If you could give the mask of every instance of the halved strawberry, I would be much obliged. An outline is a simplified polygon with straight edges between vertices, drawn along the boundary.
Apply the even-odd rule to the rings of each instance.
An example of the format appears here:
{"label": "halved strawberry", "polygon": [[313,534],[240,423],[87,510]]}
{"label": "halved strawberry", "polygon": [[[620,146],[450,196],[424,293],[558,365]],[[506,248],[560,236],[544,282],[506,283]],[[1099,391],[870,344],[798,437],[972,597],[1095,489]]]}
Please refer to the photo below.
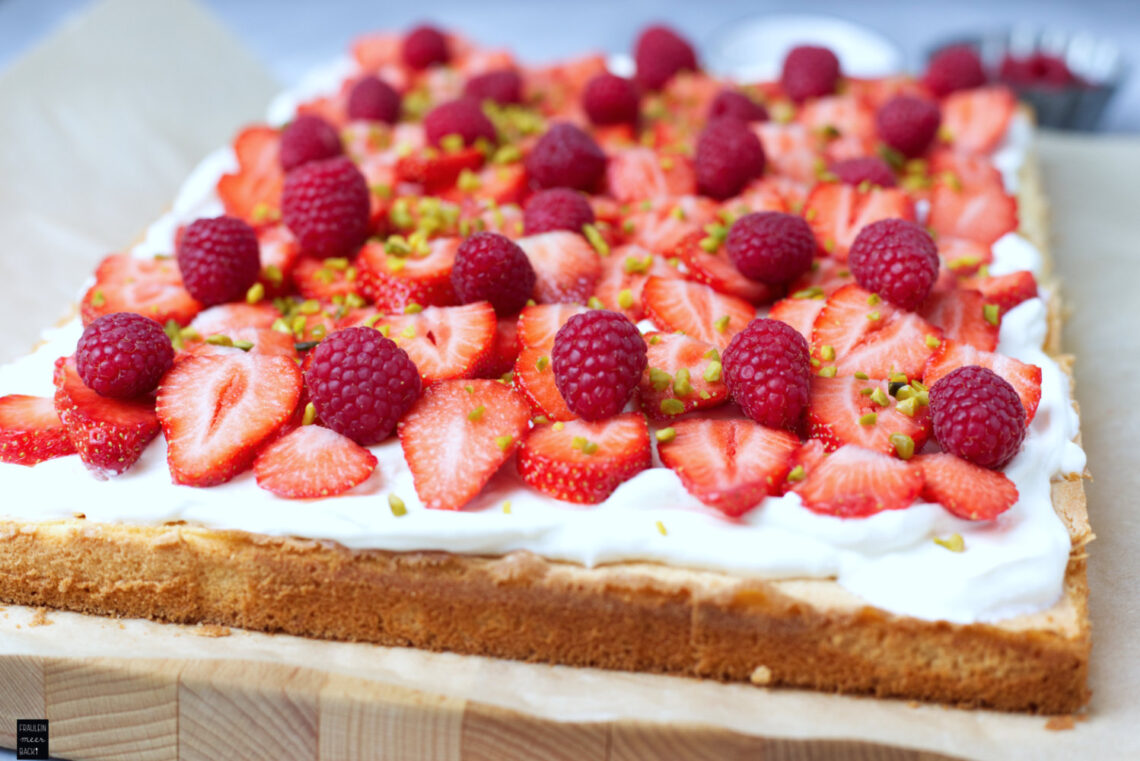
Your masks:
{"label": "halved strawberry", "polygon": [[755,304],[767,303],[776,298],[783,290],[748,278],[743,275],[729,258],[723,246],[711,252],[706,250],[701,244],[707,237],[703,231],[693,233],[682,241],[675,253],[688,269],[688,279],[708,285],[721,293],[736,297]]}
{"label": "halved strawberry", "polygon": [[644,318],[644,308],[642,300],[642,290],[649,277],[681,278],[678,269],[666,263],[662,256],[653,254],[637,245],[629,245],[615,248],[608,257],[602,258],[602,273],[595,290],[595,295],[605,308],[625,314],[634,323]]}
{"label": "halved strawberry", "polygon": [[717,204],[710,199],[697,196],[686,196],[677,198],[645,200],[626,216],[623,222],[628,241],[648,250],[669,257],[674,256],[679,246],[692,234],[701,232],[704,226],[715,221],[718,210]]}
{"label": "halved strawberry", "polygon": [[300,426],[278,438],[263,449],[254,461],[253,470],[258,486],[281,497],[299,499],[335,496],[349,490],[368,479],[376,468],[377,458],[368,450],[341,434],[317,425]]}
{"label": "halved strawberry", "polygon": [[892,318],[898,310],[887,302],[882,300],[855,284],[842,286],[828,297],[813,326],[811,343],[814,355],[818,358],[827,353],[822,347],[830,346],[837,357],[845,355],[866,336],[881,326],[885,320]]}
{"label": "halved strawberry", "polygon": [[159,385],[156,409],[168,444],[168,462],[174,483],[196,486],[211,486],[226,482],[250,466],[259,447],[275,433],[292,416],[301,392],[302,378],[296,362],[286,357],[239,353],[225,355],[191,356],[175,363]]}
{"label": "halved strawberry", "polygon": [[495,334],[491,349],[475,372],[476,377],[496,379],[511,371],[519,354],[518,333],[518,322],[517,317],[506,316],[497,319]]}
{"label": "halved strawberry", "polygon": [[556,429],[553,425],[542,425],[535,428],[519,449],[517,463],[518,472],[525,482],[537,490],[560,500],[590,504],[602,502],[622,483],[651,466],[651,445],[645,416],[631,412],[594,422],[573,420]]}
{"label": "halved strawberry", "polygon": [[[942,270],[957,276],[965,276],[977,271],[980,267],[991,263],[993,259],[992,250],[990,246],[971,239],[945,236],[937,239],[937,249],[942,265]],[[939,289],[936,282],[935,290]]]}
{"label": "halved strawberry", "polygon": [[647,317],[662,331],[679,331],[690,337],[703,341],[723,350],[735,334],[744,329],[755,316],[755,308],[744,300],[717,292],[709,286],[681,280],[650,277],[644,286],[642,297]]}
{"label": "halved strawberry", "polygon": [[793,123],[782,124],[774,121],[770,121],[751,125],[763,145],[766,161],[772,173],[805,183],[813,183],[816,179],[815,175],[819,154],[819,141],[805,125]]}
{"label": "halved strawberry", "polygon": [[258,232],[261,271],[258,282],[262,284],[268,297],[282,296],[288,294],[292,287],[292,271],[299,254],[299,247],[294,236],[284,224],[260,228]]}
{"label": "halved strawberry", "polygon": [[322,260],[306,256],[297,261],[292,273],[294,282],[301,295],[307,299],[316,299],[330,301],[335,297],[345,298],[351,294],[359,296],[363,284],[356,267],[350,264],[344,259],[336,259]]}
{"label": "halved strawberry", "polygon": [[790,491],[825,460],[828,453],[824,444],[820,439],[810,438],[802,444],[792,455],[789,462],[790,468],[787,478],[781,487],[781,493],[786,493]]}
{"label": "halved strawberry", "polygon": [[858,234],[864,227],[876,221],[889,218],[899,218],[913,221],[915,217],[914,204],[904,191],[896,188],[873,187],[864,191],[848,184],[834,183],[824,183],[816,186],[808,196],[804,204],[803,215],[811,227],[821,247],[839,261],[846,261],[848,250]]}
{"label": "halved strawberry", "polygon": [[430,251],[424,256],[410,255],[401,257],[387,254],[383,243],[369,242],[362,247],[356,263],[362,290],[366,297],[374,302],[380,312],[400,312],[411,303],[423,306],[448,306],[458,302],[451,281],[451,272],[461,240],[457,238],[437,238],[429,242]]}
{"label": "halved strawberry", "polygon": [[237,172],[224,174],[217,182],[217,193],[222,202],[227,214],[239,217],[256,226],[280,219],[281,194],[284,182],[284,175],[278,158],[280,134],[276,129],[261,125],[246,128],[236,136],[233,146],[239,166]]}
{"label": "halved strawberry", "polygon": [[981,467],[946,452],[916,456],[913,461],[922,471],[924,482],[922,493],[923,499],[940,504],[955,516],[968,520],[992,520],[1018,502],[1019,494],[1015,485],[1003,472]]}
{"label": "halved strawberry", "polygon": [[402,44],[403,36],[396,33],[372,33],[356,38],[351,47],[352,54],[362,70],[367,71],[374,71],[384,66],[400,64],[402,60]]}
{"label": "halved strawberry", "polygon": [[677,473],[687,491],[704,503],[732,517],[740,516],[754,507],[766,496],[779,493],[790,467],[790,458],[800,445],[798,438],[789,432],[767,428],[747,419],[694,419],[678,420],[673,426],[675,433],[673,440],[658,443],[658,450],[662,463]]}
{"label": "halved strawberry", "polygon": [[957,91],[946,97],[941,103],[942,117],[942,130],[948,134],[951,144],[956,151],[968,153],[988,154],[995,148],[1004,136],[1017,105],[1016,97],[1006,86],[994,85],[985,87]]}
{"label": "halved strawberry", "polygon": [[909,462],[904,462],[875,451],[847,444],[825,458],[793,489],[800,497],[807,508],[815,512],[845,518],[859,518],[871,516],[885,510],[904,509],[910,506],[919,495],[923,485],[922,469]]}
{"label": "halved strawberry", "polygon": [[987,320],[984,309],[986,301],[979,291],[967,289],[955,289],[949,291],[932,293],[922,305],[918,313],[931,324],[942,329],[944,336],[950,339],[964,342],[984,351],[992,351],[997,347],[999,330],[998,326]]}
{"label": "halved strawberry", "polygon": [[387,328],[387,336],[405,350],[417,368],[425,384],[440,380],[475,377],[495,345],[496,317],[494,309],[489,302],[482,301],[462,306],[446,307],[429,307],[418,313],[412,314],[380,316],[373,324],[379,329]]}
{"label": "halved strawberry", "polygon": [[398,425],[398,434],[405,458],[413,477],[416,492],[426,508],[458,510],[477,495],[485,484],[512,455],[528,431],[530,409],[524,400],[508,386],[497,381],[476,379],[464,381],[443,381],[427,387],[421,397]]}
{"label": "halved strawberry", "polygon": [[568,304],[551,304],[545,305],[526,306],[519,314],[517,335],[520,348],[542,348],[548,351],[552,348],[557,331],[574,315],[587,311],[585,307]]}
{"label": "halved strawberry", "polygon": [[773,304],[768,313],[769,318],[781,321],[792,326],[810,343],[812,339],[813,325],[818,315],[825,305],[825,300],[821,298],[804,298],[791,297],[782,299]]}
{"label": "halved strawberry", "polygon": [[696,194],[696,177],[691,158],[677,154],[660,154],[652,149],[641,147],[631,147],[611,153],[608,159],[606,173],[606,184],[610,195],[620,202],[626,203],[651,198],[682,196]]}
{"label": "halved strawberry", "polygon": [[460,188],[454,189],[458,196],[473,196],[479,199],[492,201],[498,205],[517,204],[523,201],[527,193],[527,176],[523,163],[487,165],[476,174],[477,184],[471,191],[465,191]]}
{"label": "halved strawberry", "polygon": [[[237,352],[297,358],[296,339],[292,332],[285,332],[274,329],[242,327],[222,333],[217,333],[192,339],[183,339],[183,349],[176,357],[176,361],[187,355],[231,354]],[[231,340],[229,344],[205,341],[211,335],[221,335]]]}
{"label": "halved strawberry", "polygon": [[844,262],[829,257],[814,259],[811,269],[791,283],[788,288],[789,293],[794,296],[798,294],[809,297],[813,297],[818,295],[829,296],[843,286],[854,284],[855,280],[851,271]]}
{"label": "halved strawberry", "polygon": [[584,303],[593,293],[601,274],[602,267],[599,255],[583,236],[570,231],[554,231],[520,238],[517,242],[527,256],[536,273],[535,297],[541,303]]}
{"label": "halved strawberry", "polygon": [[928,94],[923,86],[911,75],[900,74],[885,77],[867,78],[844,77],[848,92],[865,101],[876,110],[887,101],[897,95],[903,94],[927,97]]}
{"label": "halved strawberry", "polygon": [[1017,199],[1006,193],[1000,185],[990,185],[956,188],[944,183],[938,183],[933,189],[927,224],[939,239],[944,237],[968,239],[988,248],[1005,234],[1019,229]]}
{"label": "halved strawberry", "polygon": [[932,152],[928,165],[929,174],[935,178],[965,187],[990,185],[1002,186],[1002,175],[993,163],[989,156],[962,152],[948,148],[939,148]]}
{"label": "halved strawberry", "polygon": [[985,303],[996,304],[999,309],[999,314],[1003,315],[1014,307],[1027,300],[1038,296],[1038,284],[1032,272],[1024,270],[998,276],[977,277],[962,281],[962,286],[977,289],[982,295]]}
{"label": "halved strawberry", "polygon": [[399,181],[421,184],[425,194],[436,194],[453,186],[463,170],[474,171],[481,168],[485,159],[484,153],[473,147],[454,152],[441,151],[433,148],[424,148],[399,158],[396,165],[396,174]]}
{"label": "halved strawberry", "polygon": [[161,323],[173,320],[181,325],[188,324],[202,308],[183,286],[181,275],[174,259],[139,259],[126,254],[113,254],[102,260],[95,271],[95,284],[90,287],[81,301],[80,314],[85,327],[99,317],[116,312],[134,312],[151,318]]}
{"label": "halved strawberry", "polygon": [[931,388],[942,377],[958,367],[969,365],[976,365],[990,369],[1010,383],[1017,392],[1027,412],[1027,423],[1033,421],[1041,396],[1041,368],[1027,364],[1005,355],[979,350],[968,344],[946,339],[929,359],[922,376],[924,384]]}
{"label": "halved strawberry", "polygon": [[257,304],[233,303],[215,306],[201,311],[189,325],[203,338],[215,335],[228,335],[240,329],[269,329],[281,315],[271,304],[262,302]]}
{"label": "halved strawberry", "polygon": [[[787,212],[789,208],[789,202],[785,194],[791,181],[786,178],[778,178],[770,175],[766,175],[752,182],[738,195],[723,202],[720,208],[738,216],[752,212],[772,211]],[[805,190],[802,195],[807,195]],[[798,199],[802,202],[802,196]]]}
{"label": "halved strawberry", "polygon": [[[719,406],[728,400],[728,389],[723,379],[719,353],[711,344],[684,335],[652,332],[644,336],[648,346],[648,365],[639,384],[639,398],[643,410],[654,420],[665,420],[693,410]],[[680,402],[681,410],[674,409],[676,402]]]}
{"label": "halved strawberry", "polygon": [[536,411],[552,420],[563,421],[574,419],[576,415],[570,410],[555,383],[550,357],[557,331],[571,316],[587,311],[584,307],[574,305],[553,304],[525,307],[520,314],[518,321],[518,341],[520,349],[514,367],[514,383]]}
{"label": "halved strawberry", "polygon": [[101,396],[87,387],[80,377],[73,356],[56,360],[53,378],[56,388],[54,400],[55,409],[82,461],[97,477],[104,478],[123,473],[137,461],[146,447],[161,429],[152,398],[118,399]]}
{"label": "halved strawberry", "polygon": [[896,444],[890,440],[893,434],[901,434],[910,438],[914,444],[914,451],[918,451],[928,438],[930,429],[929,406],[915,405],[913,417],[897,409],[897,400],[888,393],[888,382],[879,380],[862,380],[852,377],[812,378],[812,390],[808,411],[809,430],[812,437],[821,439],[828,450],[833,451],[848,443],[888,454],[896,454]]}
{"label": "halved strawberry", "polygon": [[0,462],[30,466],[49,459],[74,454],[76,450],[57,412],[52,399],[18,394],[0,397]]}
{"label": "halved strawberry", "polygon": [[820,97],[809,101],[802,106],[796,116],[796,120],[816,134],[828,133],[838,137],[850,137],[873,142],[875,138],[875,113],[866,101],[852,94]]}

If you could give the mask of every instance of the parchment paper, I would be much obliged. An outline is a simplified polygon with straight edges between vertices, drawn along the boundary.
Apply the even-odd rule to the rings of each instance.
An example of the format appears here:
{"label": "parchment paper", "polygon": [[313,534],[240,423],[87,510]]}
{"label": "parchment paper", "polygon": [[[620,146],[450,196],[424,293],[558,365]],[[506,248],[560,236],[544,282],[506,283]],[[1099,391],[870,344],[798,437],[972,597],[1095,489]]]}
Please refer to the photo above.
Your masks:
{"label": "parchment paper", "polygon": [[[1095,646],[1091,679],[1094,695],[1088,719],[1067,732],[1046,731],[1045,719],[935,707],[653,676],[522,664],[496,660],[239,632],[221,640],[189,636],[184,628],[50,612],[51,626],[28,627],[31,612],[13,606],[0,614],[0,653],[79,656],[92,655],[260,659],[307,665],[508,707],[563,721],[633,719],[702,724],[771,737],[857,738],[981,759],[1140,758],[1140,641],[1139,564],[1140,418],[1134,398],[1140,364],[1140,300],[1133,291],[1140,277],[1140,215],[1136,208],[1135,178],[1140,177],[1140,140],[1042,136],[1040,152],[1054,209],[1055,257],[1066,297],[1075,309],[1065,328],[1065,346],[1079,356],[1076,371],[1085,445],[1096,481],[1088,485],[1090,511],[1098,539],[1089,549]],[[275,87],[265,72],[190,1],[110,0],[0,76],[0,325],[0,359],[29,351],[40,329],[60,316],[99,256],[129,243],[163,209],[193,162],[228,138],[243,121],[258,118]]]}

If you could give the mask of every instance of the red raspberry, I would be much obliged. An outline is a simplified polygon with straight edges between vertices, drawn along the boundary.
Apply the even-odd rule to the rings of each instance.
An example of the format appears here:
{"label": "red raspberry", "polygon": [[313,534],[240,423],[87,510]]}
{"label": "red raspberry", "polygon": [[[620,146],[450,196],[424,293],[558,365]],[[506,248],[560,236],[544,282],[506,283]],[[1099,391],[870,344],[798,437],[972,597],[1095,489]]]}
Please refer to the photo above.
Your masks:
{"label": "red raspberry", "polygon": [[207,306],[217,305],[243,298],[260,274],[260,251],[256,233],[246,222],[235,217],[198,218],[185,228],[177,247],[177,261],[185,288],[193,297]]}
{"label": "red raspberry", "polygon": [[727,116],[736,118],[747,123],[768,121],[769,115],[765,106],[754,101],[745,94],[735,90],[725,89],[718,94],[711,104],[708,117],[710,121],[714,119]]}
{"label": "red raspberry", "polygon": [[596,125],[635,124],[639,117],[639,92],[637,86],[630,80],[608,73],[600,73],[591,78],[584,90],[582,98],[583,107],[591,122]]}
{"label": "red raspberry", "polygon": [[729,256],[739,271],[747,277],[771,285],[781,285],[791,281],[809,270],[817,250],[817,243],[810,226],[801,216],[769,211],[748,214],[734,221],[726,240],[726,248]]}
{"label": "red raspberry", "polygon": [[342,155],[343,150],[340,138],[336,129],[321,117],[313,115],[301,115],[282,130],[279,151],[279,160],[284,171],[288,172],[308,162]]}
{"label": "red raspberry", "polygon": [[342,156],[306,164],[287,175],[282,192],[282,219],[297,239],[302,250],[322,258],[353,255],[366,239],[370,226],[370,196],[366,180],[350,159]]}
{"label": "red raspberry", "polygon": [[968,365],[956,369],[939,379],[928,391],[935,438],[942,449],[980,466],[997,469],[1005,466],[1018,452],[1026,432],[1026,411],[1016,391],[1010,383],[989,369],[974,365]]}
{"label": "red raspberry", "polygon": [[824,47],[808,46],[797,46],[790,51],[784,59],[780,82],[784,93],[795,102],[800,103],[810,98],[825,96],[835,92],[840,76],[840,67],[839,60],[832,51]]}
{"label": "red raspberry", "polygon": [[895,187],[897,183],[893,172],[890,167],[883,159],[873,156],[869,156],[842,160],[831,164],[829,170],[843,183],[857,186],[865,182],[885,188]]}
{"label": "red raspberry", "polygon": [[733,337],[722,356],[724,378],[730,393],[748,417],[765,426],[793,430],[798,427],[809,400],[811,385],[810,351],[807,342],[795,328],[778,320],[759,318],[750,322],[745,329]]}
{"label": "red raspberry", "polygon": [[534,194],[527,201],[524,208],[524,235],[533,235],[556,230],[566,230],[580,233],[585,225],[595,223],[595,214],[587,198],[580,192],[566,188],[551,188]]}
{"label": "red raspberry", "polygon": [[932,57],[928,65],[924,81],[933,94],[938,97],[943,97],[955,91],[980,87],[986,83],[987,77],[977,51],[968,45],[956,45],[944,49]]}
{"label": "red raspberry", "polygon": [[906,95],[896,95],[880,107],[876,115],[877,134],[882,141],[906,157],[911,158],[922,155],[935,139],[941,122],[941,112],[937,104],[921,97]]}
{"label": "red raspberry", "polygon": [[401,52],[404,63],[411,68],[417,70],[423,70],[434,64],[443,64],[448,62],[451,57],[447,40],[444,34],[436,28],[428,25],[421,25],[410,31],[404,38]]}
{"label": "red raspberry", "polygon": [[486,72],[471,78],[466,83],[464,89],[464,95],[480,102],[490,100],[502,105],[517,104],[522,101],[522,80],[518,72],[512,69],[500,69]]}
{"label": "red raspberry", "polygon": [[762,174],[765,166],[765,153],[759,138],[740,120],[729,117],[710,122],[699,135],[696,148],[695,167],[700,192],[715,199],[723,200],[738,194],[749,182]]}
{"label": "red raspberry", "polygon": [[483,138],[494,144],[497,140],[497,134],[493,124],[483,111],[479,101],[469,97],[460,98],[437,106],[425,115],[423,124],[427,140],[430,144],[438,146],[444,137],[455,134],[461,136],[465,146],[472,146],[478,138]]}
{"label": "red raspberry", "polygon": [[499,315],[516,315],[533,295],[536,278],[535,272],[527,256],[515,242],[503,235],[492,232],[479,232],[464,240],[457,250],[450,280],[460,301],[465,304],[484,300],[490,302]]}
{"label": "red raspberry", "polygon": [[87,326],[77,344],[75,359],[79,374],[86,386],[101,395],[109,397],[126,398],[136,397],[153,391],[173,362],[174,352],[171,341],[160,324],[154,320],[134,313],[120,312],[102,316]]}
{"label": "red raspberry", "polygon": [[558,123],[551,126],[533,147],[526,159],[526,168],[532,182],[538,188],[566,187],[589,191],[595,187],[605,172],[606,156],[592,137],[574,125],[566,123]]}
{"label": "red raspberry", "polygon": [[390,436],[398,421],[417,399],[421,390],[421,380],[419,372],[404,350],[372,328],[360,326],[334,332],[311,351],[311,360],[303,375],[309,395],[323,424],[363,445],[372,445]]}
{"label": "red raspberry", "polygon": [[936,245],[930,235],[916,223],[900,219],[884,219],[866,226],[858,234],[849,250],[848,265],[857,282],[864,288],[907,310],[917,309],[929,294],[939,274],[939,259]]}
{"label": "red raspberry", "polygon": [[629,400],[647,365],[647,346],[636,326],[622,314],[605,310],[592,310],[573,316],[556,332],[551,360],[556,385],[571,411],[586,420],[597,420],[614,416],[620,412]]}
{"label": "red raspberry", "polygon": [[395,124],[400,117],[401,96],[391,85],[378,77],[369,75],[362,78],[355,83],[350,92],[347,105],[347,113],[350,120],[362,120]]}
{"label": "red raspberry", "polygon": [[639,84],[649,90],[660,90],[677,72],[684,70],[696,71],[697,67],[696,54],[691,44],[672,29],[662,25],[656,25],[645,28],[636,41],[634,55],[636,66],[636,79]]}

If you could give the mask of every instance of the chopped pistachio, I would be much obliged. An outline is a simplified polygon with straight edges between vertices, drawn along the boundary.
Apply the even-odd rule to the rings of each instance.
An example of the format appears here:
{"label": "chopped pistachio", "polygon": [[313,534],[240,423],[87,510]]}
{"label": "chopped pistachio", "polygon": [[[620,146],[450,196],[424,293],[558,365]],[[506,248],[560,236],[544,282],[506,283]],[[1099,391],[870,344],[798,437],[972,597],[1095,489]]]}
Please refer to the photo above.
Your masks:
{"label": "chopped pistachio", "polygon": [[297,309],[300,314],[305,315],[314,315],[320,312],[321,306],[320,302],[315,299],[308,299],[300,304]]}
{"label": "chopped pistachio", "polygon": [[604,257],[609,255],[610,249],[609,245],[599,231],[597,226],[593,224],[587,224],[583,226],[583,233],[588,241],[600,255]]}
{"label": "chopped pistachio", "polygon": [[302,425],[308,426],[314,423],[317,416],[317,412],[314,403],[310,402],[306,404],[303,414]]}
{"label": "chopped pistachio", "polygon": [[214,334],[209,336],[205,340],[206,343],[212,345],[226,347],[233,347],[234,343],[231,337],[221,334]]}
{"label": "chopped pistachio", "polygon": [[400,331],[400,336],[408,339],[416,337],[416,328],[412,325],[407,325]]}
{"label": "chopped pistachio", "polygon": [[660,369],[651,367],[649,370],[649,376],[651,385],[655,391],[662,391],[673,383],[673,379],[670,374]]}
{"label": "chopped pistachio", "polygon": [[857,371],[853,374],[855,378],[861,380],[868,380],[869,378],[868,374],[862,371]]}
{"label": "chopped pistachio", "polygon": [[875,388],[870,395],[870,400],[882,407],[887,407],[889,404],[889,399],[886,393],[880,388]]}
{"label": "chopped pistachio", "polygon": [[293,330],[284,318],[278,318],[271,324],[271,329],[279,332],[292,334]]}
{"label": "chopped pistachio", "polygon": [[485,412],[485,405],[479,405],[470,411],[467,416],[468,420],[472,422],[477,422],[481,420]]}
{"label": "chopped pistachio", "polygon": [[247,352],[251,350],[256,345],[252,342],[247,340],[238,340],[233,342],[234,347]]}
{"label": "chopped pistachio", "polygon": [[925,341],[926,345],[930,348],[937,348],[940,346],[941,342],[937,337],[931,334],[926,334]]}
{"label": "chopped pistachio", "polygon": [[934,543],[952,552],[959,553],[965,551],[965,544],[961,535],[956,533],[946,539],[936,537],[933,539]]}
{"label": "chopped pistachio", "polygon": [[604,309],[604,305],[600,299],[595,296],[591,296],[587,302],[587,306],[591,309]]}
{"label": "chopped pistachio", "polygon": [[102,290],[98,289],[93,292],[91,302],[94,307],[101,307],[105,305],[105,296]]}
{"label": "chopped pistachio", "polygon": [[265,295],[265,289],[263,284],[259,282],[255,282],[248,290],[246,296],[247,303],[251,304],[255,304],[261,301]]}
{"label": "chopped pistachio", "polygon": [[496,150],[491,159],[491,163],[500,165],[518,162],[522,157],[521,152],[517,146],[512,144],[506,144]]}
{"label": "chopped pistachio", "polygon": [[871,413],[865,414],[858,419],[858,424],[865,426],[870,426],[876,424],[877,420],[877,413]]}
{"label": "chopped pistachio", "polygon": [[676,436],[676,430],[672,427],[667,427],[662,429],[658,429],[655,434],[656,440],[661,443],[667,443],[673,440]]}
{"label": "chopped pistachio", "polygon": [[730,315],[724,315],[714,320],[713,326],[716,331],[723,334],[726,332],[729,325],[730,319]]}
{"label": "chopped pistachio", "polygon": [[457,179],[456,184],[461,191],[470,193],[479,190],[482,185],[480,177],[469,169],[464,168],[460,173]]}
{"label": "chopped pistachio", "polygon": [[439,140],[440,146],[445,152],[454,153],[461,151],[464,147],[465,143],[463,136],[458,134],[449,134],[444,136]]}
{"label": "chopped pistachio", "polygon": [[820,349],[820,358],[825,361],[831,361],[835,359],[835,350],[833,346],[829,345],[823,345]]}
{"label": "chopped pistachio", "polygon": [[813,367],[818,367],[822,364],[820,360],[819,359],[815,357],[811,357],[809,361]]}
{"label": "chopped pistachio", "polygon": [[499,382],[503,384],[511,384],[514,379],[514,371],[509,371],[500,376]]}
{"label": "chopped pistachio", "polygon": [[623,233],[627,235],[631,235],[635,232],[636,228],[635,222],[631,219],[624,219],[622,223],[622,229]]}
{"label": "chopped pistachio", "polygon": [[561,421],[556,421],[552,426],[553,430],[558,431],[562,431],[564,428],[564,423]]}
{"label": "chopped pistachio", "polygon": [[495,442],[496,446],[502,451],[506,451],[511,446],[514,441],[514,437],[510,435],[506,435],[502,436],[496,437]]}
{"label": "chopped pistachio", "polygon": [[788,473],[787,480],[793,482],[804,480],[806,474],[803,465],[797,465]]}
{"label": "chopped pistachio", "polygon": [[901,401],[896,405],[896,409],[903,414],[909,417],[913,417],[915,414],[917,406],[917,399],[913,397]]}
{"label": "chopped pistachio", "polygon": [[823,289],[819,286],[810,286],[809,288],[803,289],[792,294],[792,298],[799,299],[822,299],[825,295]]}
{"label": "chopped pistachio", "polygon": [[659,335],[654,334],[649,336],[648,341],[649,345],[658,345],[662,340]]}
{"label": "chopped pistachio", "polygon": [[665,398],[660,403],[660,409],[664,414],[671,415],[676,415],[684,413],[684,405],[680,400],[673,398]]}
{"label": "chopped pistachio", "polygon": [[877,305],[881,302],[881,298],[877,293],[872,293],[867,299],[868,305],[873,306]]}
{"label": "chopped pistachio", "polygon": [[536,425],[545,425],[550,423],[549,418],[544,415],[538,415],[531,420]]}
{"label": "chopped pistachio", "polygon": [[706,367],[703,374],[704,379],[709,383],[720,381],[722,374],[722,363],[718,360],[712,360]]}
{"label": "chopped pistachio", "polygon": [[867,319],[874,321],[880,320],[881,316],[880,312],[878,310],[874,310],[867,314]]}
{"label": "chopped pistachio", "polygon": [[404,516],[407,512],[406,506],[403,500],[398,496],[394,494],[389,494],[388,499],[389,506],[391,511],[394,516],[399,517]]}
{"label": "chopped pistachio", "polygon": [[899,458],[903,460],[908,460],[913,457],[915,450],[915,443],[911,437],[901,433],[892,433],[889,438]]}
{"label": "chopped pistachio", "polygon": [[686,218],[686,214],[684,210],[681,206],[674,206],[670,211],[670,216],[675,219],[679,221],[684,221]]}
{"label": "chopped pistachio", "polygon": [[382,336],[386,338],[390,336],[390,326],[386,324],[378,327],[377,329]]}
{"label": "chopped pistachio", "polygon": [[652,263],[652,255],[648,255],[643,258],[635,256],[627,256],[624,261],[623,265],[623,269],[626,274],[633,274],[637,273],[642,274],[647,273]]}
{"label": "chopped pistachio", "polygon": [[362,308],[367,302],[362,297],[355,292],[350,292],[345,296],[345,300],[344,302],[345,306],[351,309]]}
{"label": "chopped pistachio", "polygon": [[983,315],[986,322],[994,326],[998,326],[1000,321],[1000,307],[996,304],[990,304],[988,303],[983,305]]}
{"label": "chopped pistachio", "polygon": [[548,356],[543,355],[538,358],[535,363],[535,367],[538,372],[543,372],[550,364],[550,360]]}
{"label": "chopped pistachio", "polygon": [[627,288],[619,291],[618,298],[618,304],[621,309],[630,309],[634,304],[634,298],[631,290]]}
{"label": "chopped pistachio", "polygon": [[821,368],[818,374],[819,377],[830,378],[835,377],[837,373],[837,368],[833,365]]}
{"label": "chopped pistachio", "polygon": [[280,285],[283,280],[283,274],[281,270],[277,265],[270,264],[263,267],[263,274],[273,285]]}
{"label": "chopped pistachio", "polygon": [[656,524],[657,531],[663,536],[667,536],[667,531],[665,526],[662,521],[658,520]]}
{"label": "chopped pistachio", "polygon": [[415,314],[419,313],[423,311],[423,306],[415,302],[411,302],[406,304],[403,310],[404,314]]}
{"label": "chopped pistachio", "polygon": [[596,453],[599,448],[599,443],[591,441],[587,441],[582,448],[582,452],[587,455],[592,455]]}
{"label": "chopped pistachio", "polygon": [[502,512],[505,514],[511,514],[512,505],[510,500],[505,500],[502,506]]}
{"label": "chopped pistachio", "polygon": [[906,385],[898,388],[894,395],[900,402],[915,396],[917,392],[911,385]]}

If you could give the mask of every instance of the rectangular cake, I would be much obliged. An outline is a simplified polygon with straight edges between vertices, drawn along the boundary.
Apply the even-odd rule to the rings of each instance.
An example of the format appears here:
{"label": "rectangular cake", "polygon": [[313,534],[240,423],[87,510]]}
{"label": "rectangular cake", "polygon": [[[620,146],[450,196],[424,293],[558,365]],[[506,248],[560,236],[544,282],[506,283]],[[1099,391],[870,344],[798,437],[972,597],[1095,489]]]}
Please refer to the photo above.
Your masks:
{"label": "rectangular cake", "polygon": [[870,80],[844,76],[826,49],[792,50],[779,82],[733,83],[700,71],[690,45],[669,29],[649,27],[637,41],[633,67],[595,55],[539,68],[428,26],[403,34],[374,34],[273,102],[265,124],[250,125],[193,171],[170,209],[135,246],[100,263],[71,320],[48,330],[36,351],[0,370],[0,601],[184,623],[198,622],[542,662],[664,673],[1058,715],[1085,705],[1090,642],[1084,548],[1091,537],[1081,480],[1085,467],[1069,367],[1060,345],[1060,294],[1048,271],[1046,202],[1032,152],[1033,118],[1002,85],[901,76]]}

